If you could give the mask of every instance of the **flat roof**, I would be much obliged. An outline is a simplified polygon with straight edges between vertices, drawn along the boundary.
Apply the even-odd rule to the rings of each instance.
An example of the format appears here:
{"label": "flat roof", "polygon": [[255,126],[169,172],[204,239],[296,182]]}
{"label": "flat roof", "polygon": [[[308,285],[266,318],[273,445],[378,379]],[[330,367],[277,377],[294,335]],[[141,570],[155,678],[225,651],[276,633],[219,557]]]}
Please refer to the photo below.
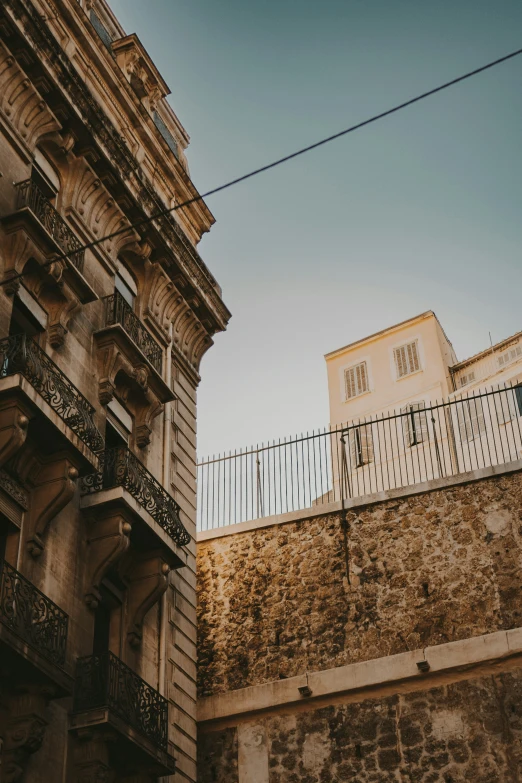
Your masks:
{"label": "flat roof", "polygon": [[497,343],[482,351],[469,357],[466,359],[459,362],[451,367],[451,371],[456,371],[482,358],[499,350],[508,345],[516,339],[522,338],[522,331],[519,331]]}
{"label": "flat roof", "polygon": [[451,344],[445,333],[441,324],[434,311],[430,310],[385,328],[377,332],[358,340],[344,346],[326,354],[325,355],[325,360],[335,355],[365,343],[376,338],[405,326],[419,320],[430,317],[434,317],[444,334],[451,346]]}

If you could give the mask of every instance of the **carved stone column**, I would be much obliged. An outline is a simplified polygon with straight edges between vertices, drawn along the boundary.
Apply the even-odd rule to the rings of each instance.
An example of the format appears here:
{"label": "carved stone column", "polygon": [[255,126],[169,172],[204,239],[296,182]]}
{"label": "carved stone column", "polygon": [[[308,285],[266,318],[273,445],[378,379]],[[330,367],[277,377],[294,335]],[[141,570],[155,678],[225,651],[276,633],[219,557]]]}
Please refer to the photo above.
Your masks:
{"label": "carved stone column", "polygon": [[85,598],[87,605],[92,609],[96,609],[101,599],[100,592],[100,584],[107,572],[117,563],[127,550],[130,544],[131,520],[130,513],[122,509],[106,509],[97,512],[96,517],[91,516],[89,523],[87,563],[85,586],[86,584]]}
{"label": "carved stone column", "polygon": [[126,580],[128,584],[127,593],[128,598],[126,627],[127,631],[127,638],[130,645],[135,648],[140,645],[142,637],[142,626],[145,615],[159,600],[168,587],[168,577],[170,566],[162,555],[156,552],[143,555],[134,555],[126,569]]}
{"label": "carved stone column", "polygon": [[26,439],[29,422],[32,415],[29,408],[19,400],[10,397],[0,401],[0,467],[4,465],[21,447],[24,443]]}
{"label": "carved stone column", "polygon": [[42,744],[48,722],[46,718],[46,710],[49,699],[52,694],[44,688],[33,686],[19,690],[9,699],[9,715],[6,719],[3,729],[2,772],[2,783],[14,783],[22,779],[26,765],[30,756],[38,751]]}

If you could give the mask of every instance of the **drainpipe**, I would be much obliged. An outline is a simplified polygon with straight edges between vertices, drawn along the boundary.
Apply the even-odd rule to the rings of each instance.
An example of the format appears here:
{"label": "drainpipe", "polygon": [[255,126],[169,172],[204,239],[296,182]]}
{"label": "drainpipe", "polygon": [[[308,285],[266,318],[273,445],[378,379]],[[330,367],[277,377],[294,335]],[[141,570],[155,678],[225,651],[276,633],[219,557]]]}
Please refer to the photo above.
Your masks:
{"label": "drainpipe", "polygon": [[[161,599],[160,608],[159,647],[158,676],[158,689],[161,694],[166,696],[166,638],[168,623],[168,606],[167,601],[168,587]],[[172,403],[168,402],[165,405],[164,417],[163,450],[163,470],[162,475],[164,488],[168,491],[169,485],[170,453],[171,424],[172,420]],[[167,384],[171,389],[172,379],[172,365],[171,348],[173,336],[173,326],[170,324],[169,336],[170,340],[166,350],[166,358],[165,379]]]}

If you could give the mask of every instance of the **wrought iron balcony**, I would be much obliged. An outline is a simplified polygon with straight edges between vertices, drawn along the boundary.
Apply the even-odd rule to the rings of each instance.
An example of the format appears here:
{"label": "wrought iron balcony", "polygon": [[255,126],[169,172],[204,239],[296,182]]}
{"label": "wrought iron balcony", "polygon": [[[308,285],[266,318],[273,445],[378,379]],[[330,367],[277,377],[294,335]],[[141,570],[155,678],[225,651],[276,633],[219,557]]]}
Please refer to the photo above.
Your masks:
{"label": "wrought iron balcony", "polygon": [[3,560],[0,564],[0,622],[40,654],[59,666],[63,666],[65,661],[68,627],[68,618],[67,614],[8,563]]}
{"label": "wrought iron balcony", "polygon": [[152,742],[156,747],[166,751],[168,740],[168,701],[111,652],[101,654],[80,658],[77,663],[73,708],[75,714],[93,709],[105,708],[112,712],[128,725]]}
{"label": "wrought iron balcony", "polygon": [[48,199],[34,182],[29,179],[18,183],[18,209],[28,208],[34,215],[64,253],[71,253],[68,259],[76,268],[80,272],[82,272],[84,260],[84,252],[81,248],[81,243]]}
{"label": "wrought iron balcony", "polygon": [[19,334],[0,340],[0,378],[18,373],[24,376],[31,385],[62,419],[93,452],[98,452],[104,447],[103,439],[93,421],[94,408],[39,346],[24,334]]}
{"label": "wrought iron balcony", "polygon": [[145,357],[160,375],[162,371],[162,351],[161,347],[152,337],[135,314],[130,306],[119,292],[115,291],[113,294],[104,298],[105,310],[105,326],[111,326],[116,324],[120,324],[126,333],[136,345]]}
{"label": "wrought iron balcony", "polygon": [[178,545],[182,546],[190,543],[190,538],[179,517],[180,507],[127,447],[116,447],[105,451],[100,456],[100,471],[83,478],[81,484],[81,493],[84,495],[119,486],[125,488]]}

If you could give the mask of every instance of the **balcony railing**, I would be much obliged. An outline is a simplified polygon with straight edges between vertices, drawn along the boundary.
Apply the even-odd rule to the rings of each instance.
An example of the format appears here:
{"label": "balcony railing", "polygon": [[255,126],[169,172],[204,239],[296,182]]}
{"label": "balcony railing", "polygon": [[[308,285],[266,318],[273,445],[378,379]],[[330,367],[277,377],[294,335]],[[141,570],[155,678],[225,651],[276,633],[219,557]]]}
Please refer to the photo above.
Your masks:
{"label": "balcony railing", "polygon": [[127,724],[152,742],[157,747],[167,751],[168,733],[168,701],[111,652],[101,654],[80,658],[77,662],[73,709],[76,713],[98,708],[107,708]]}
{"label": "balcony railing", "polygon": [[76,388],[43,350],[32,340],[23,333],[0,340],[0,378],[18,373],[24,376],[33,387],[63,420],[93,452],[97,452],[104,448],[103,438],[95,426],[93,418],[94,408]]}
{"label": "balcony railing", "polygon": [[190,543],[190,538],[179,517],[180,507],[152,475],[132,453],[128,448],[123,446],[106,450],[100,457],[100,471],[82,478],[81,491],[83,495],[94,493],[107,489],[120,486],[126,489],[167,533],[175,542],[182,546]]}
{"label": "balcony railing", "polygon": [[350,423],[256,447],[201,461],[198,465],[198,529],[204,530],[310,508],[326,503],[343,501],[453,476],[522,459],[522,385],[495,388],[432,404],[421,401],[407,405],[399,412],[370,416]]}
{"label": "balcony railing", "polygon": [[81,248],[81,243],[48,199],[31,179],[18,183],[18,209],[26,207],[30,210],[64,253],[69,254],[68,259],[80,273],[83,269],[84,252]]}
{"label": "balcony railing", "polygon": [[113,294],[104,298],[105,310],[105,326],[120,324],[126,333],[136,345],[145,357],[160,375],[162,371],[162,349],[145,328],[130,306],[119,292],[115,291]]}
{"label": "balcony railing", "polygon": [[8,563],[3,560],[0,564],[0,622],[39,653],[59,666],[63,666],[65,661],[68,627],[68,618],[67,614]]}

